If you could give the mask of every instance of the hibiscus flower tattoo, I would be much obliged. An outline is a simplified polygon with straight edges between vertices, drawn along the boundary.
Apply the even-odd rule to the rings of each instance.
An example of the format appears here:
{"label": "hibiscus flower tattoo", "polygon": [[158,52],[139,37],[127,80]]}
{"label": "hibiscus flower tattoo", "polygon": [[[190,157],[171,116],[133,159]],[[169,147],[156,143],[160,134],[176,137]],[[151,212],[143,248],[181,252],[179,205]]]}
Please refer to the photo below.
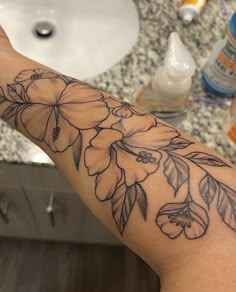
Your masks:
{"label": "hibiscus flower tattoo", "polygon": [[[6,120],[12,120],[15,127],[19,127],[38,143],[44,143],[54,152],[62,153],[70,149],[74,160],[76,169],[80,172],[80,161],[83,160],[89,176],[94,177],[94,192],[97,199],[101,202],[109,201],[111,205],[111,212],[119,232],[123,234],[132,214],[133,208],[137,205],[143,220],[148,220],[148,195],[145,190],[144,184],[152,175],[159,172],[173,190],[173,201],[162,206],[153,220],[165,236],[171,239],[183,236],[190,240],[200,238],[206,234],[209,223],[208,211],[213,202],[221,219],[227,226],[236,232],[236,191],[218,180],[211,173],[211,168],[231,167],[217,157],[207,153],[191,150],[192,142],[185,138],[175,129],[133,105],[115,98],[105,92],[86,83],[58,73],[42,69],[36,68],[22,71],[16,77],[13,83],[7,85],[5,89],[0,86],[0,105],[3,109],[2,118]],[[192,169],[197,167],[201,174],[197,191],[193,191],[192,184]]]}

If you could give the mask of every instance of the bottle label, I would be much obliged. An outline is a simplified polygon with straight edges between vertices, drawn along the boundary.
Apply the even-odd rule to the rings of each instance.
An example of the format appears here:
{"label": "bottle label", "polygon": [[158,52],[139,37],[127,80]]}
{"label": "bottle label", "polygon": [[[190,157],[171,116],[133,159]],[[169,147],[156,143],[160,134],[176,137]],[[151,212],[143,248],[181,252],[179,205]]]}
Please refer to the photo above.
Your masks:
{"label": "bottle label", "polygon": [[208,0],[183,0],[178,3],[178,8],[179,8],[186,5],[192,5],[196,7],[201,11],[203,10]]}
{"label": "bottle label", "polygon": [[236,145],[236,123],[235,123],[228,132],[228,135],[232,142],[234,142]]}
{"label": "bottle label", "polygon": [[227,93],[232,93],[236,91],[236,40],[232,36],[228,28],[227,33],[228,37],[224,47],[222,49],[213,63],[208,64],[204,71],[204,76],[207,81],[210,85],[210,86],[214,87],[219,91]]}

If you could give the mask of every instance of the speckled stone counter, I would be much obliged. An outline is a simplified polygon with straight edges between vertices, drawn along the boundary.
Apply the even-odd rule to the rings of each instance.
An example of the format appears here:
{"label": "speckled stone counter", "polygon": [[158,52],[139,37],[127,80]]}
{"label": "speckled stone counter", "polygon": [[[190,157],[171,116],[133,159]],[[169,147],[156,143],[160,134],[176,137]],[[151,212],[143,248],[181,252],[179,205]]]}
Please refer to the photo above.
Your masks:
{"label": "speckled stone counter", "polygon": [[[227,19],[218,0],[210,0],[206,8],[198,21],[188,26],[184,26],[177,16],[173,0],[136,0],[137,5],[140,13],[140,34],[137,42],[130,53],[122,60],[108,71],[89,81],[97,86],[109,91],[114,95],[127,99],[133,98],[142,85],[147,83],[157,68],[163,61],[167,45],[168,34],[173,31],[178,31],[182,39],[193,55],[197,64],[197,71],[194,77],[193,86],[193,97],[205,97],[206,95],[201,86],[201,71],[208,57],[213,44],[215,43],[224,29]],[[236,164],[236,151],[227,141],[223,130],[224,118],[228,110],[228,105],[210,105],[203,102],[193,102],[187,120],[183,123],[182,128],[185,132],[193,136],[205,144]],[[42,163],[51,164],[49,158],[36,146],[4,123],[0,121],[0,161],[22,163]],[[236,2],[233,0],[227,0],[230,12],[236,11]]]}

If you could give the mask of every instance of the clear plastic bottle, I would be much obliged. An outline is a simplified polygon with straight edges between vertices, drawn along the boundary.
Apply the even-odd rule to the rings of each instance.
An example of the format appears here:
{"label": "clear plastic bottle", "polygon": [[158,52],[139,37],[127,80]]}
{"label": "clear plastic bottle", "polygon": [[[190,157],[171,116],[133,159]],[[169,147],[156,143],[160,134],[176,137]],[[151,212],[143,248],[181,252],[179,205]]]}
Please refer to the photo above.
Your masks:
{"label": "clear plastic bottle", "polygon": [[210,93],[216,96],[227,97],[231,97],[235,95],[236,91],[236,13],[234,13],[230,20],[229,24],[227,27],[227,32],[225,38],[218,41],[215,45],[212,52],[208,62],[203,71],[203,84],[206,90]]}
{"label": "clear plastic bottle", "polygon": [[178,33],[172,32],[169,38],[169,42],[167,52],[165,58],[164,65],[159,67],[156,72],[151,82],[151,86],[150,87],[151,91],[140,99],[136,100],[141,106],[150,111],[160,110],[165,111],[169,111],[181,109],[186,103],[188,99],[191,87],[192,80],[192,76],[195,71],[195,63],[191,55],[186,48],[180,39]]}
{"label": "clear plastic bottle", "polygon": [[191,92],[192,76],[194,74],[196,65],[192,57],[180,39],[178,33],[174,32],[170,34],[167,52],[165,58],[164,65],[158,68],[149,86],[137,97],[136,102],[141,107],[160,118],[176,126],[186,117],[186,113],[184,109],[188,101]]}

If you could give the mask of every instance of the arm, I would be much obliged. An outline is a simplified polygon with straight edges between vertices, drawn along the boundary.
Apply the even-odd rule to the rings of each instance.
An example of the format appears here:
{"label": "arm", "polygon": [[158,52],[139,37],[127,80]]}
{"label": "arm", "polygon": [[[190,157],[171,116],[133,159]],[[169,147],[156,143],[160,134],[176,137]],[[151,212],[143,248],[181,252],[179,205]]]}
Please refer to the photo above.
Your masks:
{"label": "arm", "polygon": [[[236,170],[235,166],[196,141],[136,107],[126,103],[88,84],[63,75],[20,55],[11,48],[2,30],[0,41],[0,117],[38,145],[49,155],[86,204],[102,222],[110,228],[114,234],[139,255],[161,276],[163,291],[235,291],[234,274],[233,268],[236,257],[236,252],[234,247],[236,227]],[[224,270],[224,280],[218,282]]]}

